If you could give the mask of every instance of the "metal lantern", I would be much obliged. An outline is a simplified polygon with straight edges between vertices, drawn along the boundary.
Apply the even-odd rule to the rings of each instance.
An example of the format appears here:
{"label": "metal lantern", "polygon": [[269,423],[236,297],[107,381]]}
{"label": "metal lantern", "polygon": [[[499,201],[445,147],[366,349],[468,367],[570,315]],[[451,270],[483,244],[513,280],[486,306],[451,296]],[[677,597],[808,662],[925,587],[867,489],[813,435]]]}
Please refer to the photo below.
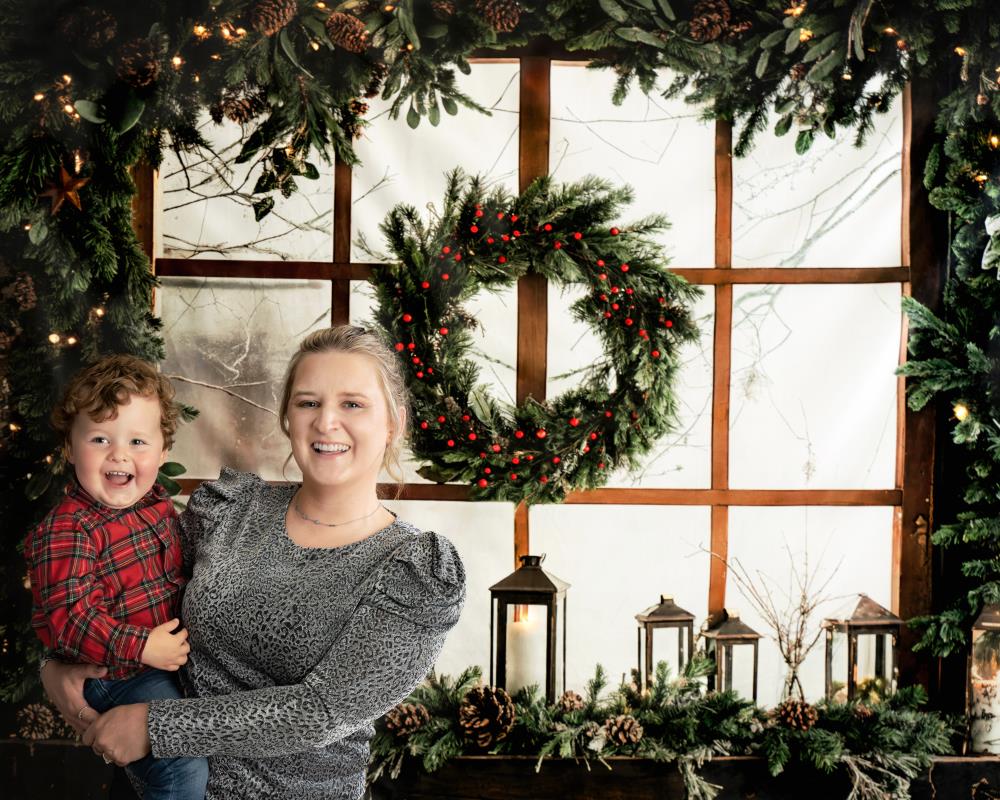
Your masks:
{"label": "metal lantern", "polygon": [[[675,604],[672,595],[661,595],[659,604],[651,606],[634,617],[640,626],[637,630],[637,662],[644,686],[649,687],[652,683],[654,672],[653,638],[655,629],[677,629],[677,661],[674,667],[676,676],[682,674],[693,653],[694,629],[694,615]],[[643,644],[645,640],[645,660],[643,656]]]}
{"label": "metal lantern", "polygon": [[860,594],[856,607],[849,617],[825,619],[822,625],[826,632],[826,671],[825,676],[826,696],[829,700],[843,702],[858,699],[878,699],[895,691],[898,672],[898,641],[903,623],[900,618],[864,594]]}
{"label": "metal lantern", "polygon": [[973,624],[971,647],[968,666],[967,701],[967,710],[969,718],[969,749],[975,753],[1000,754],[1000,653],[1000,605],[987,605]]}
{"label": "metal lantern", "polygon": [[752,698],[755,702],[757,698],[758,670],[758,645],[761,635],[740,620],[738,611],[724,609],[720,618],[701,634],[706,641],[706,655],[715,661],[716,668],[715,673],[708,676],[708,691],[724,690],[729,691],[733,689],[734,675],[743,679],[741,683],[745,683],[746,669],[742,668],[738,673],[734,668],[736,661],[743,661],[742,656],[746,654],[746,648],[752,648]]}
{"label": "metal lantern", "polygon": [[[544,675],[546,701],[553,703],[557,695],[557,675],[561,674],[560,694],[566,688],[566,594],[569,584],[543,570],[540,566],[544,556],[523,555],[518,569],[491,587],[490,662],[490,684],[513,692],[531,683],[540,683]],[[544,627],[540,617],[531,618],[531,607],[544,609]],[[558,621],[560,600],[562,604],[562,627],[561,644],[558,640]],[[494,644],[496,655],[496,679],[494,684]],[[509,617],[511,608],[515,608],[515,619]]]}

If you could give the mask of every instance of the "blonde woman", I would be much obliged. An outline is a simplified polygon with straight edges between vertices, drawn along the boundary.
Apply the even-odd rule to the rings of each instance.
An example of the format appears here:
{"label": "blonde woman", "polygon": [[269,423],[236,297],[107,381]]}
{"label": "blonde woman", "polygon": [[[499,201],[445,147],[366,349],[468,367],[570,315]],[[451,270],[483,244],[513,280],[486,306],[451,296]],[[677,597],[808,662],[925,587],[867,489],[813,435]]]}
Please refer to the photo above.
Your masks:
{"label": "blonde woman", "polygon": [[382,465],[396,468],[407,425],[406,389],[395,356],[372,334],[354,326],[339,326],[308,335],[289,364],[280,410],[281,425],[303,477],[300,485],[270,486],[255,475],[224,469],[219,479],[198,487],[181,519],[186,565],[191,574],[181,610],[192,650],[182,675],[187,698],[121,706],[100,715],[85,705],[82,690],[85,679],[99,676],[99,668],[50,662],[43,667],[43,683],[64,716],[86,729],[83,741],[121,766],[145,756],[209,756],[208,800],[240,798],[361,798],[374,720],[403,699],[428,673],[460,614],[465,598],[465,570],[453,545],[439,533],[418,530],[382,506],[375,490]]}

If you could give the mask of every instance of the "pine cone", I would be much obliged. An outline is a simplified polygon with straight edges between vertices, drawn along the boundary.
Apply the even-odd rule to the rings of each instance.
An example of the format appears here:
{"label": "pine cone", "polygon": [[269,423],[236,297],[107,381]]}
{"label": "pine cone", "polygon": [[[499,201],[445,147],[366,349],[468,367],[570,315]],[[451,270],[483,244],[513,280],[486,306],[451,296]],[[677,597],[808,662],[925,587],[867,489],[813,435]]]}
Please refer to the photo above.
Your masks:
{"label": "pine cone", "polygon": [[335,12],[327,18],[325,25],[328,36],[335,45],[354,53],[363,53],[367,48],[367,40],[368,34],[363,21],[354,15],[341,12]]}
{"label": "pine cone", "polygon": [[558,705],[565,714],[584,708],[584,700],[580,694],[570,690],[568,690],[561,695],[558,701]]}
{"label": "pine cone", "polygon": [[818,720],[818,712],[811,704],[796,698],[788,698],[773,710],[773,715],[780,724],[794,730],[809,731]]}
{"label": "pine cone", "polygon": [[276,34],[293,20],[298,10],[297,0],[259,0],[250,11],[250,25],[262,35],[270,37]]}
{"label": "pine cone", "polygon": [[730,41],[734,40],[747,31],[751,30],[753,26],[752,20],[744,20],[737,23],[731,24],[726,32],[726,39]]}
{"label": "pine cone", "polygon": [[450,19],[456,13],[456,4],[451,0],[432,0],[432,8],[434,13],[439,19],[444,20]]}
{"label": "pine cone", "polygon": [[388,66],[381,62],[377,62],[372,65],[371,75],[368,83],[365,88],[363,95],[367,100],[375,97],[380,93],[382,84],[388,72]]}
{"label": "pine cone", "polygon": [[591,740],[595,738],[601,730],[602,728],[599,724],[593,721],[589,721],[583,725],[583,734],[586,739]]}
{"label": "pine cone", "polygon": [[210,107],[210,113],[216,124],[220,123],[223,116],[241,125],[245,124],[260,114],[267,108],[266,97],[261,90],[244,85],[234,90],[227,91],[219,102]]}
{"label": "pine cone", "polygon": [[29,274],[21,272],[17,277],[13,284],[13,297],[21,311],[27,311],[33,309],[37,304],[37,296],[32,278]]}
{"label": "pine cone", "polygon": [[395,707],[386,714],[386,729],[398,737],[406,737],[418,730],[431,719],[425,706],[419,704],[404,703]]}
{"label": "pine cone", "polygon": [[59,21],[59,29],[62,36],[69,44],[86,52],[91,52],[99,50],[107,46],[117,36],[117,23],[114,17],[104,9],[87,7],[75,9]]}
{"label": "pine cone", "polygon": [[699,42],[710,42],[719,38],[727,29],[731,14],[728,4],[725,0],[700,0],[694,6],[692,19],[689,30],[691,38]]}
{"label": "pine cone", "polygon": [[466,696],[459,710],[459,723],[466,737],[472,740],[483,750],[506,738],[514,723],[515,711],[513,703],[508,693],[503,688],[478,687],[471,690]]}
{"label": "pine cone", "polygon": [[158,77],[160,69],[160,63],[157,49],[152,42],[147,39],[138,38],[125,43],[117,52],[117,75],[124,82],[134,88],[144,88],[154,83]]}
{"label": "pine cone", "polygon": [[790,78],[794,81],[800,81],[805,78],[808,71],[808,65],[802,62],[798,62],[790,69],[789,74]]}
{"label": "pine cone", "polygon": [[606,737],[612,744],[621,745],[634,744],[641,740],[643,733],[642,725],[633,717],[627,714],[607,719],[604,725]]}
{"label": "pine cone", "polygon": [[49,707],[40,703],[32,703],[21,708],[17,713],[16,718],[18,729],[18,734],[22,739],[33,740],[39,740],[51,738],[55,728],[55,716]]}
{"label": "pine cone", "polygon": [[872,718],[875,714],[875,710],[869,705],[864,703],[857,703],[854,708],[854,715],[860,719],[865,720]]}
{"label": "pine cone", "polygon": [[511,32],[516,28],[519,22],[521,13],[520,3],[516,0],[476,0],[476,8],[494,30],[498,32]]}

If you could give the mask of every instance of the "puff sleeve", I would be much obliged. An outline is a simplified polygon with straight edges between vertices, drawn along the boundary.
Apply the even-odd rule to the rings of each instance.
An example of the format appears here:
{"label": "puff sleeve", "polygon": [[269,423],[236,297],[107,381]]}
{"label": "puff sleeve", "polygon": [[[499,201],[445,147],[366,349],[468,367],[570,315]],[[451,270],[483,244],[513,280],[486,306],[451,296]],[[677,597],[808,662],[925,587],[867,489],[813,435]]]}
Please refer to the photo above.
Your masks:
{"label": "puff sleeve", "polygon": [[224,466],[217,480],[203,482],[192,494],[185,509],[179,517],[183,561],[185,573],[189,578],[200,544],[211,536],[214,531],[242,509],[248,511],[254,494],[265,484],[259,477],[251,473],[243,473]]}
{"label": "puff sleeve", "polygon": [[465,600],[466,580],[463,564],[452,543],[433,531],[415,534],[397,548],[378,571],[373,587],[321,661],[298,684],[263,688],[214,697],[153,701],[149,707],[148,730],[155,757],[229,755],[247,758],[280,756],[329,745],[367,726],[405,698],[430,672],[452,627],[457,623]]}

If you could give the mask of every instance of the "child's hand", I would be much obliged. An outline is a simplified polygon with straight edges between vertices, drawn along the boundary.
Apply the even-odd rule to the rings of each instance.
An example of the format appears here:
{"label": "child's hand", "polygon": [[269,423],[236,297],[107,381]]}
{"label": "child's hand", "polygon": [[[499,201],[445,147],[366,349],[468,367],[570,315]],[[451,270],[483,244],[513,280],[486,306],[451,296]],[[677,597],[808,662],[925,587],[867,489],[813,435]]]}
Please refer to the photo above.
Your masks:
{"label": "child's hand", "polygon": [[179,627],[180,619],[175,618],[152,629],[149,635],[140,659],[143,664],[159,669],[169,671],[175,671],[187,661],[187,654],[190,650],[190,646],[187,641],[188,633],[187,629],[180,629],[175,633],[171,632]]}

